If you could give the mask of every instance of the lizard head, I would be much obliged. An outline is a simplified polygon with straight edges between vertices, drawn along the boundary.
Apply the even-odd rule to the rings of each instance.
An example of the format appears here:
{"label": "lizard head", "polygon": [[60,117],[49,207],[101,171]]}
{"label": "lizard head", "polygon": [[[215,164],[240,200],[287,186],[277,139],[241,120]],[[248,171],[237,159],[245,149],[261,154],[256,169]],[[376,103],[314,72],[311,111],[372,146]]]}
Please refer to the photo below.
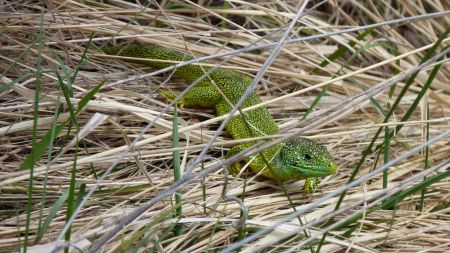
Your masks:
{"label": "lizard head", "polygon": [[336,163],[326,148],[326,147],[311,140],[306,138],[292,138],[282,144],[278,154],[277,167],[279,167],[287,173],[292,178],[296,178],[300,179],[312,177],[322,177],[330,175],[336,172],[337,167]]}

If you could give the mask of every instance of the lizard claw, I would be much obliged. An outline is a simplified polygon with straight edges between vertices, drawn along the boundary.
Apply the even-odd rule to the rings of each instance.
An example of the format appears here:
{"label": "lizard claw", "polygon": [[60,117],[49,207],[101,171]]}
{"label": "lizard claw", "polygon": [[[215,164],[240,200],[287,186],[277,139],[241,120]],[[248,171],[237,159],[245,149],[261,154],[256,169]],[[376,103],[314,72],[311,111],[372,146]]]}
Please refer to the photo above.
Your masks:
{"label": "lizard claw", "polygon": [[[158,91],[159,93],[163,94],[166,98],[166,100],[170,103],[176,99],[177,95],[167,90],[159,88]],[[182,97],[177,103],[178,107],[183,108],[185,104],[185,101]]]}

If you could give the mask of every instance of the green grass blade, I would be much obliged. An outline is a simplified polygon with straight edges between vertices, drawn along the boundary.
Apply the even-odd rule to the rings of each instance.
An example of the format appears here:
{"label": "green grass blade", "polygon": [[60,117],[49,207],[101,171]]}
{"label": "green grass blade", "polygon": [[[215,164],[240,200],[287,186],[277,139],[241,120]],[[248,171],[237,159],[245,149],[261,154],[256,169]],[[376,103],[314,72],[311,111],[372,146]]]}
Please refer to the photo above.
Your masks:
{"label": "green grass blade", "polygon": [[[442,63],[438,63],[440,64],[435,65],[432,70],[426,82],[417,96],[413,103],[403,117],[402,116],[401,122],[404,122],[408,120],[411,116],[414,111],[417,107],[419,103],[430,87],[437,75],[442,65]],[[403,124],[399,124],[398,126],[397,124],[395,131],[391,132],[390,137],[391,138],[398,134],[401,129],[402,129],[404,125]],[[443,50],[450,48],[450,46],[446,46]],[[444,58],[441,58],[437,60],[440,61]]]}
{"label": "green grass blade", "polygon": [[79,188],[77,196],[77,200],[75,205],[77,208],[80,204],[83,198],[86,194],[86,183],[82,183]]}
{"label": "green grass blade", "polygon": [[[390,140],[388,137],[389,135],[389,128],[387,125],[385,128],[385,133],[383,147],[383,160],[384,164],[388,163],[389,161],[389,152],[390,144],[389,146]],[[383,189],[387,188],[388,184],[388,174],[387,167],[383,172],[383,181],[382,183]]]}
{"label": "green grass blade", "polygon": [[[244,180],[242,193],[241,198],[241,199],[244,204],[245,199],[247,186],[248,180],[248,172],[247,169],[244,173]],[[244,226],[240,227],[238,231],[238,235],[236,240],[239,241],[245,239],[246,229],[247,231],[247,226],[245,223]],[[242,209],[241,211],[240,209],[240,219],[245,214]],[[250,214],[250,210],[248,207],[247,214],[248,215]]]}
{"label": "green grass blade", "polygon": [[389,209],[394,207],[394,205],[409,196],[421,191],[427,187],[444,179],[450,176],[450,171],[448,166],[447,171],[446,171],[435,176],[427,179],[412,187],[390,198],[383,204],[382,204],[380,208],[385,209]]}
{"label": "green grass blade", "polygon": [[40,19],[40,30],[38,40],[38,51],[36,67],[35,96],[34,105],[33,120],[32,147],[31,153],[29,157],[32,162],[32,166],[30,167],[29,174],[28,196],[26,212],[26,216],[25,235],[23,251],[26,253],[30,234],[31,214],[33,210],[33,191],[34,165],[38,158],[37,152],[35,148],[37,140],[38,123],[39,113],[39,107],[40,95],[42,71],[42,52],[45,45],[44,40],[44,27],[43,29],[44,16],[41,12]]}
{"label": "green grass blade", "polygon": [[[89,49],[93,38],[94,38],[95,33],[91,33],[89,39],[81,57],[80,62],[80,63],[75,66],[74,72],[72,78],[71,78],[69,83],[72,84],[74,83],[77,75],[80,69],[88,59],[87,56],[88,49]],[[71,92],[73,92],[72,88],[70,85]]]}
{"label": "green grass blade", "polygon": [[64,97],[66,101],[70,116],[70,121],[74,123],[75,124],[77,124],[77,117],[73,106],[71,100],[71,96],[69,88],[65,85],[63,80],[58,72],[56,72],[57,77],[59,82],[58,82],[63,93]]}
{"label": "green grass blade", "polygon": [[39,243],[43,236],[47,231],[52,221],[56,216],[58,211],[62,209],[61,208],[64,204],[67,199],[68,195],[68,191],[67,191],[63,193],[53,205],[43,223],[42,226],[39,227],[37,236],[35,242],[35,243]]}
{"label": "green grass blade", "polygon": [[78,114],[87,104],[90,100],[94,98],[95,95],[108,80],[109,79],[106,79],[102,81],[97,85],[82,98],[78,103],[78,105],[76,113]]}
{"label": "green grass blade", "polygon": [[[41,229],[43,217],[44,217],[44,209],[46,201],[47,190],[48,180],[48,175],[47,171],[46,171],[44,179],[43,191],[42,191],[40,208],[39,213],[39,226],[38,224],[39,229]],[[60,114],[60,109],[61,103],[59,102],[60,100],[60,93],[59,91],[58,98],[56,103],[55,112],[55,116],[51,126],[51,135],[50,139],[52,140],[56,137],[55,132],[57,124],[57,121],[56,121]],[[48,162],[52,160],[52,152],[48,152],[47,158]],[[53,141],[49,142],[48,150],[53,150]],[[38,238],[40,237],[37,237],[35,243],[37,243]],[[45,228],[43,233],[45,233]]]}
{"label": "green grass blade", "polygon": [[19,169],[22,170],[28,170],[32,168],[36,162],[47,150],[50,144],[50,142],[53,142],[53,138],[59,135],[59,133],[63,130],[67,123],[65,122],[56,126],[53,133],[52,129],[49,130],[44,136],[37,144],[33,146],[35,151],[34,152],[34,158],[32,154],[27,155],[24,161],[20,166]]}
{"label": "green grass blade", "polygon": [[[73,76],[70,78],[70,82],[66,87],[64,84],[58,73],[56,73],[62,90],[67,103],[68,108],[70,113],[70,122],[75,125],[77,130],[75,135],[76,141],[75,150],[73,160],[73,165],[71,171],[71,176],[70,180],[69,193],[67,203],[66,221],[70,219],[75,211],[76,205],[75,196],[77,180],[76,179],[77,165],[77,161],[79,146],[78,134],[80,130],[77,117],[77,114],[71,102],[70,97],[73,95],[69,89],[76,78],[79,69],[86,59],[87,55],[86,53],[91,43],[92,39],[92,35],[91,35],[84,52],[80,60],[80,62],[75,69]],[[65,240],[70,242],[71,234],[71,225],[67,231],[65,235]],[[77,202],[80,203],[82,198],[83,190],[84,192],[83,186],[79,192],[80,195]],[[65,253],[69,253],[69,249],[67,246],[65,249]]]}
{"label": "green grass blade", "polygon": [[[173,125],[172,136],[173,148],[175,149],[173,152],[173,158],[174,178],[175,182],[179,181],[181,179],[182,175],[181,169],[180,154],[178,150],[179,144],[178,121],[178,111],[176,103],[174,107],[173,120]],[[182,197],[180,192],[176,192],[175,195],[175,200],[177,208],[175,210],[175,216],[179,217],[181,220],[182,216]],[[182,228],[180,224],[175,225],[175,232],[177,236],[182,234]]]}
{"label": "green grass blade", "polygon": [[[428,122],[430,118],[429,103],[427,103],[426,112],[426,121],[427,119],[426,128],[426,141],[429,141],[430,134],[429,129],[430,131],[430,123]],[[430,167],[429,154],[429,149],[428,145],[425,149],[425,153],[424,168],[426,169]],[[425,194],[426,189],[424,187],[421,193],[420,204],[420,209],[419,207],[420,212],[422,212],[424,207],[425,201]],[[426,177],[424,177],[424,182],[426,179]]]}
{"label": "green grass blade", "polygon": [[[27,170],[31,168],[35,163],[47,150],[51,142],[53,142],[52,133],[52,129],[51,128],[44,136],[35,146],[35,154],[36,160],[33,160],[33,157],[31,155],[27,155],[24,161],[20,166],[20,170]],[[82,110],[87,104],[95,95],[107,81],[107,79],[101,82],[83,97],[78,103],[78,108],[77,106],[76,114],[82,111]],[[68,120],[56,126],[54,130],[54,136],[58,136],[64,128],[68,123]],[[67,89],[65,96],[67,102],[68,91],[67,93]],[[58,79],[60,82],[62,78],[59,75]],[[71,112],[71,119],[75,118]],[[73,106],[72,109],[73,111]]]}
{"label": "green grass blade", "polygon": [[[55,136],[58,136],[64,128],[68,123],[68,121],[60,123],[56,126],[54,130],[54,135],[51,128],[44,136],[35,146],[35,157],[38,159],[46,152],[48,147],[49,147],[51,142],[53,142]],[[108,80],[104,80],[95,87],[85,96],[79,101],[77,111],[77,115],[95,95],[99,91],[102,86]],[[35,162],[30,153],[26,158],[20,166],[20,170],[27,170],[34,166]],[[74,118],[73,114],[70,118]]]}
{"label": "green grass blade", "polygon": [[[357,42],[356,41],[350,41],[348,44],[350,46],[348,47],[340,45],[336,51],[335,51],[318,65],[321,67],[313,69],[313,74],[319,74],[319,73],[323,67],[327,66],[330,62],[332,62],[340,57],[344,54],[348,52],[350,47],[351,48],[355,46]],[[364,38],[372,33],[373,29],[367,29],[369,30],[365,31],[356,37],[357,41],[362,41]]]}
{"label": "green grass blade", "polygon": [[[70,219],[75,209],[75,205],[74,200],[75,202],[76,170],[76,165],[78,149],[78,140],[76,146],[75,144],[74,161],[72,167],[70,181],[68,198],[67,199],[67,205],[66,220]],[[75,135],[77,139],[78,139],[78,134],[79,130],[77,117],[73,106],[71,102],[70,96],[71,96],[69,89],[64,83],[58,72],[56,74],[59,81],[60,87],[63,92],[69,111],[70,115],[70,122],[77,126],[77,132]],[[71,234],[71,228],[70,226],[65,235],[65,240],[70,242]],[[65,249],[65,253],[69,253],[69,249],[67,246]]]}

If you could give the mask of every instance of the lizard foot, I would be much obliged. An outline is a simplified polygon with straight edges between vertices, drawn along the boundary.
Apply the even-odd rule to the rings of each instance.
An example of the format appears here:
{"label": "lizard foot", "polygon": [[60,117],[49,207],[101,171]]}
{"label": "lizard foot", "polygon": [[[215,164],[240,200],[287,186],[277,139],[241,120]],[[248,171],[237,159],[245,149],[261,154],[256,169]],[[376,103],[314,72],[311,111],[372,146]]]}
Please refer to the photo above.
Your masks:
{"label": "lizard foot", "polygon": [[[158,91],[160,93],[166,97],[166,100],[170,103],[176,99],[177,96],[178,95],[167,90],[159,88]],[[177,101],[177,104],[180,108],[184,107],[185,103],[185,101],[182,97],[181,99]]]}
{"label": "lizard foot", "polygon": [[310,193],[316,189],[319,183],[319,179],[317,178],[308,178],[305,180],[305,184],[303,189],[305,194],[309,194]]}

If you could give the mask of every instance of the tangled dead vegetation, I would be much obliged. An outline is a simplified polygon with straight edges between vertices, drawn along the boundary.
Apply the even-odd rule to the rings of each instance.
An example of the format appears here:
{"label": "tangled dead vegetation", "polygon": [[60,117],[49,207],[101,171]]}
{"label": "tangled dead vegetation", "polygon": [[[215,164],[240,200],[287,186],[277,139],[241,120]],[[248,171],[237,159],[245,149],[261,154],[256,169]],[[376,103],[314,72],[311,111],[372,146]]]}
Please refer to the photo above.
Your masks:
{"label": "tangled dead vegetation", "polygon": [[[327,252],[349,250],[357,252],[450,252],[450,139],[449,135],[450,91],[450,69],[445,49],[449,46],[450,6],[444,1],[320,1],[309,2],[278,57],[274,59],[256,90],[282,130],[276,139],[297,131],[327,146],[338,162],[338,173],[324,179],[317,191],[309,195],[302,194],[303,181],[289,181],[281,184],[247,172],[240,179],[225,175],[222,169],[215,170],[201,178],[186,177],[180,183],[181,213],[176,211],[173,165],[174,151],[179,151],[182,169],[188,168],[214,134],[223,119],[207,109],[181,108],[176,121],[173,116],[174,111],[157,91],[161,88],[181,91],[189,84],[172,76],[170,71],[159,71],[103,54],[102,47],[109,44],[122,45],[130,42],[153,43],[184,52],[198,58],[211,55],[210,61],[198,63],[213,66],[227,59],[223,66],[255,76],[299,10],[302,1],[243,2],[239,1],[151,1],[146,7],[137,1],[47,1],[2,1],[0,22],[0,252],[20,251],[45,252],[57,245],[65,245],[85,251],[98,247],[107,252],[198,252],[225,250],[234,243],[244,242],[237,248],[242,251],[296,252],[302,250]],[[224,131],[213,143],[194,173],[201,173],[223,161],[223,154],[232,146],[245,140],[234,140]],[[148,207],[104,243],[98,243],[119,221],[124,222],[138,207],[152,202]],[[241,198],[248,212],[244,227],[236,228],[236,222],[242,215],[239,203],[223,201],[224,183],[227,195]],[[348,189],[344,198],[340,193],[351,179],[367,175],[385,164],[389,168]],[[174,148],[172,138],[174,121],[178,126],[179,144]],[[303,213],[298,218],[277,224],[296,210]],[[421,67],[426,58],[441,55]],[[261,231],[265,234],[255,239],[251,236]],[[420,145],[428,146],[417,152],[413,150]],[[71,227],[66,222],[75,214]],[[56,239],[68,239],[65,244]]]}

